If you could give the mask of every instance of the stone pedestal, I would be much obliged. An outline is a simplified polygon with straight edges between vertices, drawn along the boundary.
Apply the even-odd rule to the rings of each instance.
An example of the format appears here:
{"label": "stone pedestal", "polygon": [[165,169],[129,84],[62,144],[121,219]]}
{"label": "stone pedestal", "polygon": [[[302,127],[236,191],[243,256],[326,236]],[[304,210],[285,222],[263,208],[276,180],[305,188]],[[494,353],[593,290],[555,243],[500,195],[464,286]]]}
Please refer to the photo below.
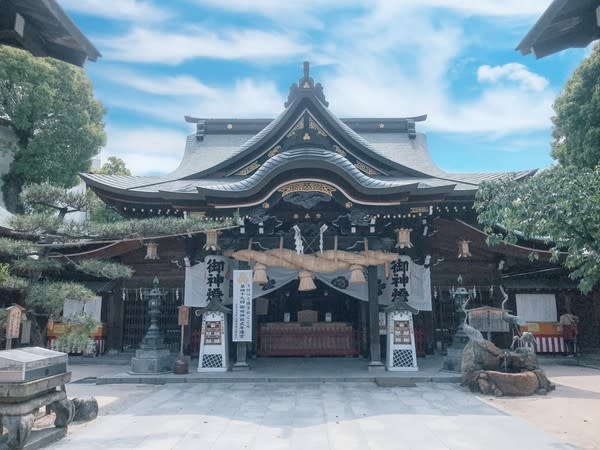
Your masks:
{"label": "stone pedestal", "polygon": [[461,327],[454,336],[452,344],[448,347],[446,356],[443,363],[443,369],[458,372],[462,372],[462,364],[463,352],[465,347],[468,342],[469,338],[465,334],[461,325]]}
{"label": "stone pedestal", "polygon": [[454,301],[456,306],[458,327],[455,334],[451,345],[448,347],[446,356],[443,363],[443,369],[456,372],[462,372],[462,360],[464,349],[469,340],[468,336],[464,333],[464,325],[467,315],[465,307],[470,298],[470,293],[462,286],[451,292]]}
{"label": "stone pedestal", "polygon": [[387,316],[387,371],[418,371],[413,320],[413,311],[406,302],[399,300],[386,310]]}
{"label": "stone pedestal", "polygon": [[[228,338],[226,314],[223,310],[205,310],[202,315],[201,341],[200,346],[198,372],[222,372],[229,370],[228,351]],[[210,308],[215,305],[208,304]]]}
{"label": "stone pedestal", "polygon": [[172,371],[174,357],[168,349],[158,349],[154,350],[138,349],[136,352],[136,356],[131,359],[131,368],[130,373],[139,374],[157,374],[168,373]]}
{"label": "stone pedestal", "polygon": [[233,371],[244,371],[250,369],[249,365],[247,361],[247,342],[236,342],[236,361],[233,366]]}
{"label": "stone pedestal", "polygon": [[[41,448],[28,445],[32,440],[32,430],[36,412],[41,408],[45,407],[56,412],[55,426],[65,430],[73,418],[74,408],[72,402],[66,398],[65,385],[71,378],[71,372],[59,374],[24,382],[18,382],[0,383],[0,448]],[[46,433],[53,439],[57,439],[65,435],[64,431]],[[1,428],[7,429],[4,435]]]}

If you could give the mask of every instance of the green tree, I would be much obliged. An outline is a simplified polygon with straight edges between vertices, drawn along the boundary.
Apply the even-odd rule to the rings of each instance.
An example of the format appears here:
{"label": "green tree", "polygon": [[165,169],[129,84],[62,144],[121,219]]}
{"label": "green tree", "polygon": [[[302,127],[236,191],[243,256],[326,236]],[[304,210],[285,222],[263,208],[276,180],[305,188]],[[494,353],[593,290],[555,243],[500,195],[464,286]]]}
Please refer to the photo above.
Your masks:
{"label": "green tree", "polygon": [[495,183],[484,183],[480,187],[475,205],[479,221],[489,235],[488,242],[494,244],[500,241],[514,243],[518,238],[533,239],[543,239],[550,245],[555,261],[561,261],[570,271],[571,278],[579,280],[579,289],[586,294],[600,283],[600,45],[596,45],[590,56],[583,61],[566,84],[565,89],[553,104],[555,109],[552,154],[558,160],[558,164],[526,180]]}
{"label": "green tree", "polygon": [[[110,223],[123,220],[123,217],[107,205],[90,189],[87,193],[89,204],[89,212],[90,220],[97,222]],[[131,174],[130,170],[126,167],[126,163],[120,158],[112,156],[108,158],[107,162],[96,172],[105,175],[125,175],[130,176]]]}
{"label": "green tree", "polygon": [[589,56],[580,64],[566,84],[562,94],[555,100],[554,107],[556,115],[553,119],[554,124],[552,154],[562,165],[569,166],[593,168],[600,163],[600,45],[596,45]]}
{"label": "green tree", "polygon": [[47,182],[42,183],[26,185],[20,193],[20,199],[25,208],[34,212],[43,213],[49,211],[58,213],[57,218],[62,222],[66,215],[73,212],[86,211],[89,207],[89,199],[85,192],[74,192],[70,190],[53,185]]}
{"label": "green tree", "polygon": [[[229,221],[219,222],[197,217],[186,218],[168,217],[121,221],[112,223],[96,223],[91,221],[78,224],[62,220],[70,213],[91,207],[84,194],[74,194],[65,189],[46,183],[27,185],[20,196],[28,214],[17,215],[10,221],[16,236],[28,239],[15,239],[0,237],[0,295],[7,290],[17,290],[22,293],[23,306],[35,312],[40,319],[37,324],[41,338],[47,317],[61,320],[61,313],[65,299],[90,299],[96,295],[83,285],[76,282],[81,276],[105,279],[123,279],[132,277],[133,270],[129,267],[113,261],[95,259],[75,260],[68,258],[57,258],[65,247],[70,248],[81,245],[93,245],[97,243],[125,239],[150,237],[154,239],[169,235],[194,233],[231,225]],[[0,325],[2,320],[0,309]],[[82,336],[86,336],[85,329]]]}
{"label": "green tree", "polygon": [[97,172],[97,173],[107,175],[125,175],[130,176],[131,174],[130,170],[126,167],[126,163],[120,158],[114,156],[110,156],[107,160]]}
{"label": "green tree", "polygon": [[48,181],[63,188],[73,186],[78,183],[77,173],[90,170],[90,158],[96,155],[105,141],[103,118],[104,111],[102,106],[93,96],[91,83],[82,69],[51,58],[37,58],[24,51],[6,46],[0,46],[0,115],[17,136],[17,147],[9,172],[4,178],[4,196],[8,209],[15,211],[18,206],[18,195],[23,185]]}

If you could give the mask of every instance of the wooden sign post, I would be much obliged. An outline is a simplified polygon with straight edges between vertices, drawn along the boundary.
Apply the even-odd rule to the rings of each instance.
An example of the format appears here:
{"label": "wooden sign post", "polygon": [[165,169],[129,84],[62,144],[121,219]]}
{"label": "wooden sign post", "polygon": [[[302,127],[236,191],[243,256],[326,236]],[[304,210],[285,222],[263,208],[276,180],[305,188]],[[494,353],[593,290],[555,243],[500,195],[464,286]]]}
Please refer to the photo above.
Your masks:
{"label": "wooden sign post", "polygon": [[178,307],[178,324],[181,328],[180,337],[180,351],[178,360],[175,362],[174,373],[177,374],[187,374],[189,369],[188,364],[184,357],[183,349],[184,341],[184,327],[189,325],[189,307],[183,305]]}
{"label": "wooden sign post", "polygon": [[14,305],[6,308],[8,315],[7,314],[6,333],[6,350],[11,349],[12,345],[12,339],[19,338],[20,334],[20,327],[21,325],[22,313],[26,309],[19,305]]}

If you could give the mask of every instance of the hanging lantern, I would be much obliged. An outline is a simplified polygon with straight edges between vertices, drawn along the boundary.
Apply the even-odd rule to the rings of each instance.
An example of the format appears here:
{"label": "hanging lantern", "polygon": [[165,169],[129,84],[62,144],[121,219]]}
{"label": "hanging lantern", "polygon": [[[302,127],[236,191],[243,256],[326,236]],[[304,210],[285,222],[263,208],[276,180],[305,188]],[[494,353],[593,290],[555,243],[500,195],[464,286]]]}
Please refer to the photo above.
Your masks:
{"label": "hanging lantern", "polygon": [[204,246],[204,250],[209,250],[216,251],[220,249],[218,245],[217,238],[218,240],[218,231],[216,230],[210,230],[206,232],[206,243]]}
{"label": "hanging lantern", "polygon": [[301,291],[308,291],[315,290],[316,288],[311,272],[305,271],[304,270],[299,272],[299,285],[298,290]]}
{"label": "hanging lantern", "polygon": [[145,244],[147,252],[144,259],[149,260],[158,260],[160,259],[157,252],[158,248],[158,243],[152,242],[148,242],[150,243]]}
{"label": "hanging lantern", "polygon": [[460,240],[459,242],[458,240],[458,247],[459,249],[458,258],[465,258],[470,257],[472,256],[469,249],[469,244],[471,241],[464,240]]}
{"label": "hanging lantern", "polygon": [[358,284],[365,283],[366,281],[364,274],[363,267],[364,266],[358,265],[351,265],[350,268],[350,275],[349,284]]}
{"label": "hanging lantern", "polygon": [[410,240],[410,234],[412,230],[412,229],[401,228],[401,229],[396,230],[397,232],[397,241],[396,248],[404,249],[405,248],[413,248],[413,246]]}
{"label": "hanging lantern", "polygon": [[256,263],[254,267],[253,282],[259,284],[263,285],[268,283],[268,280],[266,272],[266,267],[265,265],[260,263]]}

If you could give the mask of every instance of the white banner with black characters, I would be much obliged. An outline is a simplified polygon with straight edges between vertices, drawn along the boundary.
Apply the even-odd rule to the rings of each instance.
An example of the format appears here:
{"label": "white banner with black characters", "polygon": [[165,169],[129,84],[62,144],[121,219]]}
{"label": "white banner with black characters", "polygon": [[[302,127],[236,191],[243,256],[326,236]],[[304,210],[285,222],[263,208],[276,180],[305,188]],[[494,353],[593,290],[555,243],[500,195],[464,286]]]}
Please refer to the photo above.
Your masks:
{"label": "white banner with black characters", "polygon": [[233,327],[232,334],[234,342],[252,342],[252,324],[253,284],[253,270],[233,270],[233,315],[232,319]]}
{"label": "white banner with black characters", "polygon": [[[398,289],[406,281],[406,288],[409,294],[408,300],[410,305],[421,311],[432,311],[432,303],[430,269],[415,263],[407,256],[400,256],[399,260],[409,264],[395,265],[401,269],[394,274],[391,269],[390,277],[386,279],[382,265],[378,266],[379,303],[383,305],[389,305],[394,295],[394,288]],[[211,280],[216,288],[216,281],[223,295],[222,300],[225,305],[231,304],[233,292],[232,268],[236,267],[237,261],[220,256],[207,256],[205,262],[186,268],[185,289],[185,298],[184,302],[185,306],[203,307],[207,305],[209,282],[209,269],[223,269],[220,276],[213,271]],[[314,273],[313,276],[332,288],[363,301],[368,301],[368,294],[367,283],[355,284],[349,284],[350,274],[349,270],[332,273]],[[298,270],[275,267],[267,267],[268,284],[262,284],[253,283],[252,297],[264,296],[298,279]],[[218,261],[223,261],[222,268]]]}
{"label": "white banner with black characters", "polygon": [[220,296],[221,300],[224,304],[230,303],[231,295],[230,291],[231,269],[231,259],[226,257],[217,255],[206,255],[205,261],[185,269],[185,282],[184,305],[192,307],[206,307],[210,296]]}

